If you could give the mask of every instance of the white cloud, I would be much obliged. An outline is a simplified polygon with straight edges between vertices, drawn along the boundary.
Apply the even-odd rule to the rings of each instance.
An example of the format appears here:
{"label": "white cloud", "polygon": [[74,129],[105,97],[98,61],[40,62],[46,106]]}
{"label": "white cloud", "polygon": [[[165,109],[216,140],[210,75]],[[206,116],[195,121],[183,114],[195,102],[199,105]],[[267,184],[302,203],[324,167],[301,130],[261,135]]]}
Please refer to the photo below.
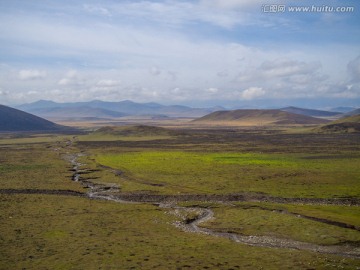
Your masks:
{"label": "white cloud", "polygon": [[40,93],[37,91],[31,90],[27,92],[27,95],[37,95]]}
{"label": "white cloud", "polygon": [[[115,16],[141,19],[146,18],[147,23],[155,23],[176,28],[183,26],[189,26],[197,22],[210,24],[226,28],[231,28],[238,24],[244,23],[251,18],[244,13],[239,13],[239,10],[235,10],[227,8],[222,8],[225,6],[218,3],[203,2],[181,1],[168,0],[163,2],[157,1],[137,1],[119,2],[111,6],[111,14]],[[259,9],[262,8],[260,4]]]}
{"label": "white cloud", "polygon": [[[12,53],[15,59],[38,59],[39,66],[32,65],[33,69],[26,69],[30,63],[20,63],[16,66],[0,64],[0,86],[11,90],[7,98],[27,100],[29,90],[38,91],[38,98],[57,99],[67,101],[97,98],[111,100],[132,99],[136,101],[147,101],[151,100],[171,102],[173,100],[230,100],[251,99],[261,96],[265,98],[316,95],[333,95],[337,91],[346,91],[357,94],[356,84],[360,79],[360,59],[355,57],[358,53],[358,47],[350,46],[339,47],[334,45],[324,46],[302,45],[282,44],[287,38],[274,42],[275,46],[269,46],[263,36],[264,28],[257,28],[264,22],[258,16],[270,21],[279,16],[263,15],[260,10],[264,1],[257,0],[157,1],[138,1],[104,1],[97,4],[75,4],[65,1],[63,5],[52,4],[54,9],[47,14],[48,10],[22,10],[16,13],[18,17],[11,14],[0,15],[1,48],[2,54]],[[243,25],[250,25],[256,30],[248,35],[244,34]],[[54,85],[58,87],[57,91],[50,91]],[[342,85],[354,85],[350,90]],[[245,33],[249,33],[252,28],[248,28]],[[14,45],[22,44],[21,48]],[[30,83],[26,80],[35,80]]]}
{"label": "white cloud", "polygon": [[309,73],[307,74],[295,74],[291,76],[284,78],[284,82],[285,81],[293,85],[308,85],[320,83],[329,79],[329,76],[324,74],[316,73]]}
{"label": "white cloud", "polygon": [[59,80],[58,83],[60,85],[70,85],[72,81],[73,80],[71,80],[67,78],[63,78]]}
{"label": "white cloud", "polygon": [[229,74],[230,73],[226,70],[221,71],[217,72],[217,76],[222,77],[227,77]]}
{"label": "white cloud", "polygon": [[[262,5],[264,4],[264,1],[260,0],[225,0],[227,1],[221,0],[202,0],[200,3],[203,5],[209,6],[213,6],[218,8],[227,9],[243,9],[254,8],[258,7],[260,11]],[[277,3],[279,2],[280,4],[279,0]]]}
{"label": "white cloud", "polygon": [[206,88],[206,92],[211,93],[209,94],[213,94],[219,92],[219,89],[214,87],[212,87],[207,89]]}
{"label": "white cloud", "polygon": [[309,63],[298,61],[291,60],[287,59],[280,59],[273,61],[264,61],[259,70],[260,70],[265,77],[280,77],[312,73],[318,70],[322,65],[318,62],[313,62]]}
{"label": "white cloud", "polygon": [[109,88],[118,86],[122,83],[120,81],[114,80],[101,80],[97,82],[96,85],[102,87],[109,87]]}
{"label": "white cloud", "polygon": [[168,71],[167,74],[168,79],[170,79],[172,81],[176,81],[177,79],[177,73],[172,71]]}
{"label": "white cloud", "polygon": [[69,78],[77,78],[78,76],[78,71],[74,70],[70,70],[66,73],[66,77]]}
{"label": "white cloud", "polygon": [[153,66],[154,67],[151,67],[149,71],[151,75],[156,76],[160,75],[162,71],[157,67]]}
{"label": "white cloud", "polygon": [[358,57],[348,63],[347,68],[349,73],[351,77],[351,81],[356,82],[360,82],[360,56],[358,56]]}
{"label": "white cloud", "polygon": [[[264,89],[268,90],[266,94],[272,93],[269,97],[274,98],[283,98],[287,96],[292,96],[297,97],[300,95],[306,95],[320,85],[326,83],[330,76],[321,73],[321,63],[313,61],[312,62],[298,61],[287,58],[285,59],[269,60],[262,62],[259,66],[246,69],[243,71],[235,78],[234,83],[250,87],[255,84]],[[260,93],[265,94],[260,91],[249,92],[245,92],[243,97],[247,98],[248,96],[252,97],[252,93]]]}
{"label": "white cloud", "polygon": [[47,73],[44,71],[33,69],[29,69],[31,70],[20,70],[18,74],[18,78],[21,80],[31,80],[42,79],[46,77]]}
{"label": "white cloud", "polygon": [[4,90],[0,89],[0,96],[5,96],[9,94],[9,92]]}
{"label": "white cloud", "polygon": [[83,80],[80,79],[76,70],[69,70],[66,74],[64,78],[63,78],[58,81],[58,85],[65,86],[69,86],[79,85],[83,84]]}
{"label": "white cloud", "polygon": [[104,16],[111,17],[112,15],[110,11],[106,8],[102,6],[96,5],[84,4],[83,6],[86,11],[93,14]]}
{"label": "white cloud", "polygon": [[262,88],[258,87],[250,87],[242,92],[241,97],[246,100],[251,100],[259,97],[264,95],[265,93],[265,92]]}

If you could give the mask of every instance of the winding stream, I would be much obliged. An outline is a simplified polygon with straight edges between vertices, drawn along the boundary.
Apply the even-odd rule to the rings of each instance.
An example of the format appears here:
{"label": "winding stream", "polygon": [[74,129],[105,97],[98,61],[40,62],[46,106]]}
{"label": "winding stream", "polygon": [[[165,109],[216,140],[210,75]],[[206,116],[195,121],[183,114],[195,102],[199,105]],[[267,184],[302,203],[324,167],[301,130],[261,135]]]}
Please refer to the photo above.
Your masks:
{"label": "winding stream", "polygon": [[[91,199],[97,199],[113,201],[121,203],[138,203],[151,202],[155,205],[168,210],[169,213],[177,216],[180,220],[176,221],[173,225],[186,232],[204,234],[216,237],[220,237],[229,239],[235,242],[252,246],[256,246],[274,248],[283,248],[309,251],[327,254],[331,254],[356,258],[360,258],[360,248],[355,247],[348,245],[325,246],[304,242],[267,236],[251,236],[232,233],[217,232],[207,228],[201,227],[202,224],[214,218],[214,213],[210,208],[196,207],[181,207],[176,204],[177,201],[175,196],[152,197],[150,200],[146,195],[142,197],[136,193],[132,196],[128,194],[125,196],[119,194],[120,188],[115,184],[101,184],[93,183],[90,178],[83,178],[82,174],[87,173],[88,169],[80,169],[87,164],[82,164],[77,160],[84,154],[68,154],[64,157],[72,164],[72,169],[73,173],[72,180],[79,182],[85,187],[88,188],[87,197]],[[187,220],[186,213],[196,213],[194,220]],[[154,201],[157,197],[161,201]]]}
{"label": "winding stream", "polygon": [[[360,258],[360,249],[349,246],[331,245],[333,246],[323,246],[310,243],[267,236],[248,236],[232,233],[217,232],[213,230],[199,226],[199,225],[208,221],[214,218],[214,214],[211,209],[198,207],[194,208],[190,208],[174,206],[170,207],[176,216],[181,217],[183,220],[175,222],[175,226],[187,232],[198,233],[219,237],[226,238],[236,242],[252,246],[257,246],[275,248],[283,248],[301,250],[306,250],[314,252],[338,255],[357,258]],[[186,220],[179,212],[179,210],[187,212],[199,212],[197,218],[188,223],[184,220]]]}

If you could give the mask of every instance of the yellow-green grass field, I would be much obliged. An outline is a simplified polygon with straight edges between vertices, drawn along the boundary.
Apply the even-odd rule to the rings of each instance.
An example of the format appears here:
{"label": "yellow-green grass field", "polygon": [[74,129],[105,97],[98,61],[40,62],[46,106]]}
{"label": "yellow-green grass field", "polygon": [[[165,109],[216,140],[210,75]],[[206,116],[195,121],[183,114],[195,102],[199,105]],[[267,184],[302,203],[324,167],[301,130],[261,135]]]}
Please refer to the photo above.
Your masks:
{"label": "yellow-green grass field", "polygon": [[171,225],[175,218],[163,210],[151,205],[137,204],[122,204],[106,201],[88,200],[90,199],[47,195],[0,195],[1,214],[0,231],[1,242],[0,247],[0,269],[339,269],[353,269],[360,264],[358,260],[330,255],[323,255],[305,251],[252,247],[232,242],[226,239],[199,234],[192,234],[184,232]]}
{"label": "yellow-green grass field", "polygon": [[260,192],[275,196],[288,197],[315,197],[320,198],[343,197],[358,197],[360,193],[360,175],[359,171],[360,157],[339,158],[309,157],[308,155],[290,154],[229,153],[225,152],[210,153],[198,152],[170,151],[148,151],[144,150],[135,152],[121,152],[117,154],[108,154],[104,153],[95,155],[96,162],[123,171],[124,175],[135,181],[162,184],[163,188],[159,188],[159,192],[174,193],[180,192],[185,193],[215,193]]}
{"label": "yellow-green grass field", "polygon": [[[23,141],[19,144],[14,144],[14,143],[0,147],[0,189],[53,189],[68,190],[83,191],[83,188],[78,184],[70,181],[72,173],[70,164],[62,158],[63,153],[60,149],[64,143],[62,142],[50,144],[46,143],[35,143],[29,139],[28,144],[24,144]],[[37,141],[36,137],[34,140]]]}

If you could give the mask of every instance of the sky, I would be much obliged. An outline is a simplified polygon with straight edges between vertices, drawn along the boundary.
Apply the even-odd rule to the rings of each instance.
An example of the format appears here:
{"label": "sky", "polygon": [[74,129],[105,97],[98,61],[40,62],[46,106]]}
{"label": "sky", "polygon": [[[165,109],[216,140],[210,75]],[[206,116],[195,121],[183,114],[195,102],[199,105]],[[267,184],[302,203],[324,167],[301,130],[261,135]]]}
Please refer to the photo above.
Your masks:
{"label": "sky", "polygon": [[[138,1],[104,0],[100,1],[70,0],[0,0],[0,103],[7,105],[27,103],[43,99],[59,102],[88,101],[97,99],[107,101],[131,100],[137,102],[158,102],[164,104],[180,104],[198,106],[228,106],[245,105],[289,103],[299,101],[305,107],[310,107],[327,100],[339,106],[347,105],[360,106],[360,2],[356,0],[303,0],[297,1],[273,0],[258,0]],[[293,11],[298,7],[311,8],[307,12],[303,10]]]}

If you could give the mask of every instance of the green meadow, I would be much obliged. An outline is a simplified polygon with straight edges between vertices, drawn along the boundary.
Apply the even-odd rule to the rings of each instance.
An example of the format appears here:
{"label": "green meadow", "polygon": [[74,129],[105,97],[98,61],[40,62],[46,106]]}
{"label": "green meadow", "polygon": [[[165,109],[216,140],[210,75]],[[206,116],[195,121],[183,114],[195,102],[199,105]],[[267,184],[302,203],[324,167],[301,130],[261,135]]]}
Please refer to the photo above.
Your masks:
{"label": "green meadow", "polygon": [[281,197],[314,197],[318,198],[341,197],[355,197],[360,195],[360,176],[359,171],[360,157],[348,158],[328,158],[306,155],[242,153],[235,153],[219,152],[215,153],[172,151],[149,151],[145,150],[134,152],[122,152],[118,154],[98,154],[94,157],[98,163],[124,171],[124,175],[142,182],[161,184],[165,187],[158,191],[169,193],[175,193],[179,192],[186,193],[219,193],[258,192]]}

